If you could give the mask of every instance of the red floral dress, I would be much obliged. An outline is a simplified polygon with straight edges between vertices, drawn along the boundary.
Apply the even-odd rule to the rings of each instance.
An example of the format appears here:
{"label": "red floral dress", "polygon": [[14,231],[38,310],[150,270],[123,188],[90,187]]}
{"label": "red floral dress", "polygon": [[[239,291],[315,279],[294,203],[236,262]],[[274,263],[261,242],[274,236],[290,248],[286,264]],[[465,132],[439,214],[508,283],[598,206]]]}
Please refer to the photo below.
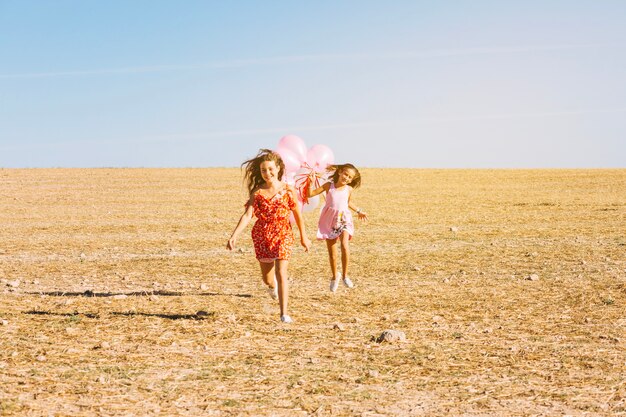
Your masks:
{"label": "red floral dress", "polygon": [[288,260],[291,256],[294,239],[290,221],[291,210],[295,207],[295,202],[291,194],[285,186],[281,191],[277,192],[273,197],[267,198],[257,191],[254,196],[253,204],[254,214],[257,218],[252,230],[252,236],[257,260],[263,262],[271,262],[277,259]]}

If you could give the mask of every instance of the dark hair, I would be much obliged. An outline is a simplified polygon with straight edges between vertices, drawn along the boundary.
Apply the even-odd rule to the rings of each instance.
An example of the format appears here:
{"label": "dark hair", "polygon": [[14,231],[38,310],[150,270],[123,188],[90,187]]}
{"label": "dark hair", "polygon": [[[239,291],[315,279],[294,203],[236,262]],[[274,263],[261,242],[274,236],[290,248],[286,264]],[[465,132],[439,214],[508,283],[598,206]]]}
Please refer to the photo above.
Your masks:
{"label": "dark hair", "polygon": [[361,184],[361,175],[357,168],[353,164],[348,163],[344,164],[336,165],[331,165],[327,167],[328,172],[333,172],[332,179],[333,183],[337,182],[339,178],[340,172],[345,169],[352,169],[355,173],[354,177],[348,185],[354,188],[358,188]]}
{"label": "dark hair", "polygon": [[279,169],[278,179],[282,180],[285,170],[285,166],[279,154],[269,149],[260,149],[256,157],[247,160],[241,165],[245,172],[244,175],[244,179],[247,183],[247,187],[250,195],[260,187],[264,182],[261,173],[260,167],[261,163],[268,161],[273,161]]}

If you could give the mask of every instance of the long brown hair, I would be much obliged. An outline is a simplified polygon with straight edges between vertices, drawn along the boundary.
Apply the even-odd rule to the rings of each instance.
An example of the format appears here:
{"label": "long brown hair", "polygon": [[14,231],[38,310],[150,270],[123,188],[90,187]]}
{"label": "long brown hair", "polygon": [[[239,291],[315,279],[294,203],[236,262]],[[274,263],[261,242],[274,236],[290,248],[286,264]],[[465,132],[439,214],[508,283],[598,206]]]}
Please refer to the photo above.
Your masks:
{"label": "long brown hair", "polygon": [[244,181],[247,182],[247,187],[250,195],[260,187],[264,182],[261,173],[260,167],[261,163],[268,161],[274,161],[279,170],[278,179],[282,180],[285,170],[285,166],[279,154],[269,149],[260,149],[258,153],[255,157],[245,161],[241,166],[244,171]]}
{"label": "long brown hair", "polygon": [[334,165],[329,165],[326,171],[333,172],[332,179],[333,183],[336,183],[342,170],[347,169],[352,169],[355,173],[354,177],[348,185],[354,188],[358,188],[361,184],[361,175],[357,168],[353,164],[345,163],[346,164]]}

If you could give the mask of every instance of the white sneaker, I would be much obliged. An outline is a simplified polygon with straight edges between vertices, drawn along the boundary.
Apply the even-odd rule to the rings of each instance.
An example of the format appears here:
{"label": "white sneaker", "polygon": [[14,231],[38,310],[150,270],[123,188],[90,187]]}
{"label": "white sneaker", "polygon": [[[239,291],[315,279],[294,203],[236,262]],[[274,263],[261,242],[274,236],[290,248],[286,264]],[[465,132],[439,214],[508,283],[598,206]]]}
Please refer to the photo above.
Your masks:
{"label": "white sneaker", "polygon": [[344,283],[346,287],[351,288],[355,287],[354,286],[354,285],[350,278],[348,277],[344,277],[343,279],[343,283]]}
{"label": "white sneaker", "polygon": [[330,291],[334,293],[335,292],[337,291],[339,284],[339,279],[335,279],[330,281]]}
{"label": "white sneaker", "polygon": [[289,315],[282,315],[281,318],[281,322],[286,323],[293,323],[293,321]]}
{"label": "white sneaker", "polygon": [[278,300],[278,291],[276,283],[275,282],[275,286],[272,288],[267,288],[268,293],[272,299],[276,300],[277,298]]}

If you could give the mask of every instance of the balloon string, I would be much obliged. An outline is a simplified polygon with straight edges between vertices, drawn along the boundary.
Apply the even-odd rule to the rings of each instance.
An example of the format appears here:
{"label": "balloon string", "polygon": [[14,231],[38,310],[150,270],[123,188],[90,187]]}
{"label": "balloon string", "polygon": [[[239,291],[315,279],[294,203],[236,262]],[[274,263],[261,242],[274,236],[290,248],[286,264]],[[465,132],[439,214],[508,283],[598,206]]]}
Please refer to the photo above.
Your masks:
{"label": "balloon string", "polygon": [[317,188],[320,186],[320,182],[316,174],[313,181],[312,179],[311,181],[310,174],[316,171],[307,163],[305,162],[301,164],[301,168],[305,168],[309,171],[305,173],[296,174],[294,177],[295,183],[295,187],[298,193],[298,197],[303,204],[308,204],[308,198],[307,194],[308,190],[312,184]]}

